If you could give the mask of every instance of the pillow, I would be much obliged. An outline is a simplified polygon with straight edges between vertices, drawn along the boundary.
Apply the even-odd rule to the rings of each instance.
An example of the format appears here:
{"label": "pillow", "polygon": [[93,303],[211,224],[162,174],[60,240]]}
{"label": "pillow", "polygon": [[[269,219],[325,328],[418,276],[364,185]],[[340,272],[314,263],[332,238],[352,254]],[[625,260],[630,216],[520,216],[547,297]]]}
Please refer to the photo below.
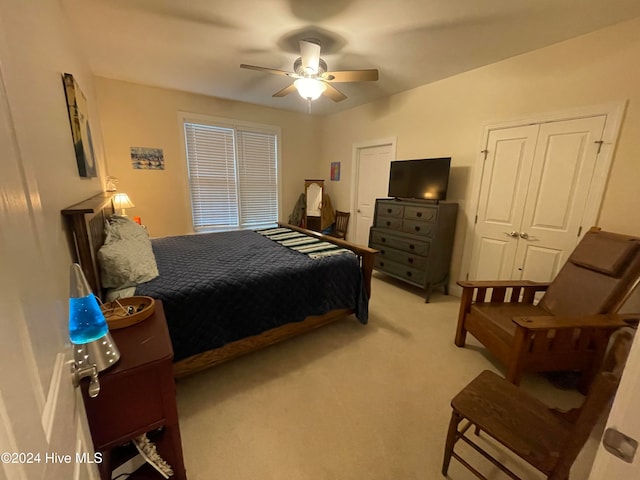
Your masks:
{"label": "pillow", "polygon": [[144,229],[127,217],[113,215],[105,226],[106,237],[104,245],[100,248],[97,255],[101,268],[102,287],[118,289],[133,286],[152,280],[159,275],[155,258],[149,237]]}

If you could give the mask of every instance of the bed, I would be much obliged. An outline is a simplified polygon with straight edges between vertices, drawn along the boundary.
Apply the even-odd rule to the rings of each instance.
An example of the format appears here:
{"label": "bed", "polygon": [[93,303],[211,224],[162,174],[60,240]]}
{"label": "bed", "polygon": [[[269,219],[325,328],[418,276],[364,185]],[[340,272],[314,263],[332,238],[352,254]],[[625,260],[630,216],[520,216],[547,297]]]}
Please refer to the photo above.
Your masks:
{"label": "bed", "polygon": [[[290,225],[281,224],[276,228],[258,232],[248,231],[190,235],[153,239],[152,244],[160,276],[136,287],[135,294],[151,296],[162,300],[174,349],[174,372],[176,377],[185,376],[354,314],[361,323],[367,323],[368,299],[371,293],[371,275],[375,250]],[[104,242],[104,224],[113,213],[112,194],[102,193],[64,209],[62,213],[66,220],[74,258],[81,266],[93,291],[103,298],[104,293],[97,253]]]}

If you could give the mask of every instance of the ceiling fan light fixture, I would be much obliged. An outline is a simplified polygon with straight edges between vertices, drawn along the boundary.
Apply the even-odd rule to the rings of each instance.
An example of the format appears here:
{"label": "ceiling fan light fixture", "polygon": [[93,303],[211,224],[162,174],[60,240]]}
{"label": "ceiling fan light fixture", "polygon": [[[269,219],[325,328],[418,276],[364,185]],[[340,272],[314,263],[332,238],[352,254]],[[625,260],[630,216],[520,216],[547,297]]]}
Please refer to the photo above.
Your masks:
{"label": "ceiling fan light fixture", "polygon": [[299,78],[293,83],[302,98],[309,100],[315,100],[320,97],[327,87],[324,82],[316,79],[310,78]]}

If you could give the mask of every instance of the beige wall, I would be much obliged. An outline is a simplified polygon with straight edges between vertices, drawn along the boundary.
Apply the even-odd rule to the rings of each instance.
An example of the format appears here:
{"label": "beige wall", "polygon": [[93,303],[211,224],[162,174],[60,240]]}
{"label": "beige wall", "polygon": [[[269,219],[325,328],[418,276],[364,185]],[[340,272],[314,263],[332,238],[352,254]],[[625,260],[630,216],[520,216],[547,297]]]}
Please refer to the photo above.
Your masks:
{"label": "beige wall", "polygon": [[[627,108],[598,224],[603,228],[631,234],[640,234],[640,197],[635,190],[640,177],[637,161],[640,157],[640,65],[640,18],[587,35],[459,75],[338,114],[320,118],[285,112],[248,104],[100,78],[95,79],[109,173],[120,178],[119,189],[130,194],[136,206],[129,214],[141,216],[154,236],[188,233],[191,229],[184,161],[178,140],[177,111],[185,111],[276,125],[282,128],[283,220],[288,216],[300,192],[303,178],[329,178],[330,162],[341,161],[341,181],[325,183],[335,209],[351,210],[352,155],[354,143],[392,137],[397,137],[397,159],[431,156],[453,156],[449,199],[461,203],[452,268],[452,280],[463,275],[461,263],[467,231],[465,219],[473,205],[468,199],[473,181],[483,127],[491,123],[506,122],[543,114],[612,102],[626,102]],[[130,164],[129,149],[132,145],[164,148],[166,171],[134,171]]]}
{"label": "beige wall", "polygon": [[[303,191],[305,178],[314,178],[318,173],[320,142],[320,119],[308,115],[281,111],[250,104],[96,77],[97,93],[109,174],[118,178],[118,190],[128,194],[136,207],[126,212],[130,216],[139,216],[154,237],[192,233],[192,229],[186,166],[183,152],[180,146],[178,111],[208,115],[277,126],[281,128],[281,179],[282,183],[281,220],[286,221],[299,195]],[[163,148],[166,170],[134,170],[131,165],[130,150],[131,146]]]}
{"label": "beige wall", "polygon": [[483,126],[489,123],[515,120],[543,113],[550,113],[611,102],[629,101],[598,223],[602,228],[636,235],[640,234],[640,134],[640,18],[581,37],[472,71],[339,114],[327,117],[323,125],[322,171],[328,172],[330,161],[342,160],[342,178],[340,182],[329,182],[328,189],[335,203],[348,208],[350,199],[352,148],[354,142],[397,136],[397,159],[442,156],[453,156],[449,200],[460,202],[461,209],[456,236],[452,274],[453,280],[461,277],[461,260],[466,230],[463,220],[471,205],[468,198],[475,171]]}

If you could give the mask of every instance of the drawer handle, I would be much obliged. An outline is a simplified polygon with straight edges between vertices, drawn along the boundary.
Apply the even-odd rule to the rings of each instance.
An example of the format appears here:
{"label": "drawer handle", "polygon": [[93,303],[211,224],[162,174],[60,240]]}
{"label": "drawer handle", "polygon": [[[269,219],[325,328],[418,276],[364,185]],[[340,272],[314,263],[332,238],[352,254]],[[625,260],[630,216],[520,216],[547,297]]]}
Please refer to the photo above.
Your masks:
{"label": "drawer handle", "polygon": [[387,208],[387,213],[392,213],[393,210],[389,208],[388,210]]}
{"label": "drawer handle", "polygon": [[422,217],[422,212],[417,212],[417,216],[418,218]]}
{"label": "drawer handle", "polygon": [[415,226],[414,228],[416,232],[419,232],[420,231],[420,227],[419,226]]}
{"label": "drawer handle", "polygon": [[386,242],[386,238],[385,237],[381,237],[381,242],[384,242],[382,243]]}
{"label": "drawer handle", "polygon": [[412,251],[413,250],[415,249],[415,246],[412,244],[410,244],[409,247]]}
{"label": "drawer handle", "polygon": [[385,254],[385,250],[381,249],[383,250],[380,250],[381,255],[384,255]]}
{"label": "drawer handle", "polygon": [[408,263],[413,264],[414,260],[412,257],[410,257],[406,260],[408,260]]}
{"label": "drawer handle", "polygon": [[412,272],[408,271],[406,273],[407,277],[411,277],[412,276]]}
{"label": "drawer handle", "polygon": [[391,222],[390,221],[386,221],[386,225],[389,226],[391,225]]}
{"label": "drawer handle", "polygon": [[384,266],[384,262],[380,261],[382,262],[379,262],[379,264],[382,268]]}

